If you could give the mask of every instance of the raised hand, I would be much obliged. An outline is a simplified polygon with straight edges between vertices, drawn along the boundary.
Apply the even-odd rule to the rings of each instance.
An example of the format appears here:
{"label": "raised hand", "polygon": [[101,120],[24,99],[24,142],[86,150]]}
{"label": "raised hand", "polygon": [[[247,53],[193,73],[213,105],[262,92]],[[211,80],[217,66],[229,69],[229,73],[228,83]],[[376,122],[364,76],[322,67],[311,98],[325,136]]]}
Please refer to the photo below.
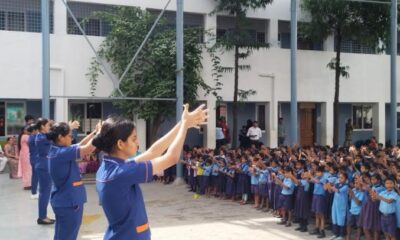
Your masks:
{"label": "raised hand", "polygon": [[208,109],[205,109],[205,104],[200,105],[200,106],[193,111],[191,112],[189,112],[189,105],[187,104],[184,105],[184,110],[182,114],[182,121],[183,121],[187,124],[188,128],[191,128],[196,127],[194,128],[199,128],[199,125],[204,124],[206,124]]}
{"label": "raised hand", "polygon": [[69,125],[71,129],[78,129],[80,127],[80,123],[79,122],[75,120],[76,121],[69,121]]}
{"label": "raised hand", "polygon": [[99,121],[96,125],[95,129],[96,133],[99,133],[102,127],[103,123],[100,119]]}

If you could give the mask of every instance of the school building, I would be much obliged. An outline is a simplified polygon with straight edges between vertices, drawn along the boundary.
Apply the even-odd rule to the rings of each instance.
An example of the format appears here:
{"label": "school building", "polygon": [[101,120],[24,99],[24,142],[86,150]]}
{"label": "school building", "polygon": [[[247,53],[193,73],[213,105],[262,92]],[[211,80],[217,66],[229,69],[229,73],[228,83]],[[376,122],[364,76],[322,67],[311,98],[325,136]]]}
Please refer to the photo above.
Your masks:
{"label": "school building", "polygon": [[[245,62],[251,65],[251,72],[240,72],[239,89],[253,89],[258,92],[239,105],[238,132],[248,119],[258,120],[263,131],[263,142],[272,147],[277,145],[278,117],[283,117],[285,130],[289,134],[290,103],[290,0],[278,0],[264,10],[248,11],[248,17],[250,22],[249,29],[256,41],[271,43],[271,48],[254,52]],[[40,0],[0,0],[0,64],[1,68],[0,87],[0,137],[16,134],[23,123],[24,114],[31,114],[37,117],[41,115],[41,53]],[[50,7],[51,23],[50,50],[51,117],[58,121],[63,121],[73,118],[82,121],[82,133],[91,129],[99,119],[117,111],[112,103],[112,99],[98,101],[90,100],[90,83],[86,76],[91,60],[94,55],[86,41],[75,27],[72,19],[61,0],[53,0]],[[352,118],[354,127],[353,142],[365,140],[375,135],[380,143],[389,141],[390,57],[386,54],[379,54],[356,40],[347,39],[342,47],[342,63],[349,66],[350,79],[341,79],[340,94],[340,143],[344,142],[346,120]],[[299,142],[304,145],[316,144],[332,144],[333,127],[334,73],[326,67],[334,55],[334,35],[321,42],[315,42],[299,39],[298,44],[298,99],[299,103],[298,120]],[[224,102],[218,106],[214,97],[199,92],[199,101],[206,102],[210,111],[209,123],[202,131],[191,130],[187,140],[192,145],[198,144],[215,147],[215,128],[217,116],[225,116],[232,131],[233,73],[224,74],[222,79],[223,87],[219,94],[223,97]],[[186,26],[197,26],[213,31],[218,37],[233,28],[233,21],[229,16],[208,14],[215,8],[215,0],[184,0],[184,20]],[[96,11],[106,11],[114,5],[136,6],[156,12],[161,11],[167,0],[67,0],[68,4],[78,19],[84,19]],[[107,23],[92,17],[83,27],[96,47],[102,42],[109,29]],[[105,76],[99,78],[96,97],[109,97],[113,89],[112,81]],[[213,86],[211,58],[205,52],[202,74],[208,85]],[[141,147],[146,145],[146,124],[144,120],[135,118]],[[174,24],[176,5],[173,0],[166,11],[167,20]],[[221,56],[223,66],[233,66],[233,53],[227,52]],[[162,126],[160,134],[164,133],[176,119],[171,119]],[[299,22],[305,14],[299,13]],[[285,141],[290,141],[289,135]]]}

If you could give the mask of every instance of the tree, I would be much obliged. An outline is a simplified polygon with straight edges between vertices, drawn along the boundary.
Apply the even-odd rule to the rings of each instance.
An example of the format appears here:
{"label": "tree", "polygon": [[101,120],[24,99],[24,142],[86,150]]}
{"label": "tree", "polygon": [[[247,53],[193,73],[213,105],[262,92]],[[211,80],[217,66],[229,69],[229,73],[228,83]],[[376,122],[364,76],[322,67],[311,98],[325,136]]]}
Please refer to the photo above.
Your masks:
{"label": "tree", "polygon": [[233,116],[232,139],[232,146],[236,148],[237,140],[237,116],[238,98],[247,98],[248,96],[257,93],[253,90],[239,90],[239,71],[248,71],[251,69],[250,65],[239,64],[239,62],[249,57],[253,51],[262,48],[269,48],[268,44],[264,42],[263,43],[259,42],[249,33],[248,20],[246,17],[248,10],[255,10],[261,8],[266,8],[267,4],[272,4],[273,0],[215,0],[217,5],[211,14],[215,14],[219,13],[228,14],[234,18],[235,26],[233,30],[227,31],[223,37],[217,39],[216,47],[220,48],[227,51],[234,51],[234,67],[222,67],[223,72],[234,72],[234,83],[233,106]]}
{"label": "tree", "polygon": [[335,56],[327,65],[328,68],[335,71],[334,117],[334,132],[333,141],[334,145],[339,145],[339,111],[340,77],[349,78],[349,67],[342,64],[341,54],[343,41],[347,39],[356,39],[360,42],[366,44],[373,49],[377,51],[382,51],[386,48],[386,44],[378,45],[383,42],[387,43],[389,24],[389,6],[387,5],[356,2],[352,2],[344,0],[303,0],[301,8],[310,15],[311,21],[303,26],[301,30],[301,35],[310,38],[314,40],[321,41],[333,34],[335,38]]}
{"label": "tree", "polygon": [[[161,21],[124,79],[121,83],[120,88],[127,97],[170,98],[175,98],[176,80],[176,34],[175,29],[170,27],[165,21]],[[110,62],[112,71],[117,76],[121,76],[129,62],[153,24],[155,17],[149,13],[136,7],[116,7],[112,12],[95,14],[99,17],[104,19],[110,24],[111,30],[98,51],[100,56]],[[202,56],[204,45],[199,43],[200,29],[186,29],[184,35],[184,60],[185,64],[184,73],[185,77],[184,86],[184,101],[194,105],[196,101],[198,88],[203,88],[209,93],[212,89],[203,80],[200,74],[202,67]],[[156,140],[159,128],[166,118],[174,116],[175,112],[175,102],[159,101],[136,101],[124,100],[113,103],[131,118],[136,113],[140,118],[145,119],[150,127],[150,144]],[[94,59],[87,75],[92,85],[92,95],[95,91],[98,77],[101,72],[98,62]],[[114,92],[114,96],[118,96],[118,92]]]}

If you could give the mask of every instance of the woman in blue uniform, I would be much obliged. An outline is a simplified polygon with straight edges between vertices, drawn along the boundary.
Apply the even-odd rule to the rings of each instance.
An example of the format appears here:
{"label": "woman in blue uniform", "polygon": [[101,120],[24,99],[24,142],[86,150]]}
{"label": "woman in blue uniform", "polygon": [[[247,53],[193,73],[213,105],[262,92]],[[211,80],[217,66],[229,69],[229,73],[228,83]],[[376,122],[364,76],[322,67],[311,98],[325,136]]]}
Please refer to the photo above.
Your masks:
{"label": "woman in blue uniform", "polygon": [[47,137],[52,143],[48,154],[49,164],[49,172],[54,185],[51,194],[51,204],[56,217],[54,240],[76,240],[82,220],[83,206],[86,201],[86,192],[81,179],[79,168],[76,162],[80,158],[93,152],[95,148],[92,144],[92,140],[96,133],[101,128],[101,123],[97,124],[96,129],[82,140],[79,144],[72,145],[72,133],[71,129],[75,129],[79,127],[79,122],[74,122],[69,124],[65,123],[57,123],[51,127]]}
{"label": "woman in blue uniform", "polygon": [[37,199],[38,197],[37,191],[38,181],[38,177],[35,168],[35,166],[37,158],[37,150],[35,144],[35,140],[38,133],[37,125],[35,124],[31,124],[29,128],[32,130],[31,135],[29,135],[28,143],[29,145],[29,152],[30,162],[32,169],[31,188],[31,199]]}
{"label": "woman in blue uniform", "polygon": [[46,134],[48,133],[50,127],[50,123],[48,119],[42,118],[38,118],[36,125],[39,132],[36,136],[35,140],[35,144],[37,157],[35,163],[35,170],[39,180],[39,199],[38,204],[39,216],[37,220],[37,224],[43,225],[54,224],[55,220],[47,218],[47,208],[49,201],[51,189],[51,179],[48,170],[48,161],[47,157],[50,147],[50,142],[47,138]]}
{"label": "woman in blue uniform", "polygon": [[[136,154],[138,143],[135,126],[131,121],[123,119],[108,118],[103,124],[100,134],[93,140],[93,144],[97,149],[105,152],[106,154],[100,167],[96,175],[96,183],[97,191],[104,211],[109,224],[105,234],[104,239],[121,240],[150,240],[150,230],[142,194],[138,183],[150,182],[154,173],[160,172],[177,163],[179,159],[188,128],[195,127],[206,120],[206,116],[207,110],[204,110],[204,105],[200,106],[194,112],[188,113],[188,105],[185,105],[181,121],[168,133],[151,146],[148,150],[135,158],[135,161],[125,161],[131,156]],[[161,154],[168,149],[164,155]]]}

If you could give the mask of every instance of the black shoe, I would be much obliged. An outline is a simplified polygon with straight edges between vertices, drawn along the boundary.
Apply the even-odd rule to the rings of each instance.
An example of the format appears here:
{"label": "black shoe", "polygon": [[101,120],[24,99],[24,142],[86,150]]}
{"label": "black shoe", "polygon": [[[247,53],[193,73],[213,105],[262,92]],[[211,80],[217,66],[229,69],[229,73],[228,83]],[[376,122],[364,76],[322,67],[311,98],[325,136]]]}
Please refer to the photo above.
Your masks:
{"label": "black shoe", "polygon": [[308,230],[307,226],[305,226],[299,231],[302,232],[308,232]]}
{"label": "black shoe", "polygon": [[45,220],[41,219],[37,219],[37,224],[42,225],[51,225],[55,223],[55,220],[51,219]]}
{"label": "black shoe", "polygon": [[293,230],[297,231],[301,231],[303,228],[303,226],[301,225]]}
{"label": "black shoe", "polygon": [[318,234],[317,238],[325,238],[326,237],[325,232],[324,230],[321,230],[319,236]]}
{"label": "black shoe", "polygon": [[315,229],[311,232],[310,231],[310,235],[319,235],[320,233],[319,229],[317,228]]}

